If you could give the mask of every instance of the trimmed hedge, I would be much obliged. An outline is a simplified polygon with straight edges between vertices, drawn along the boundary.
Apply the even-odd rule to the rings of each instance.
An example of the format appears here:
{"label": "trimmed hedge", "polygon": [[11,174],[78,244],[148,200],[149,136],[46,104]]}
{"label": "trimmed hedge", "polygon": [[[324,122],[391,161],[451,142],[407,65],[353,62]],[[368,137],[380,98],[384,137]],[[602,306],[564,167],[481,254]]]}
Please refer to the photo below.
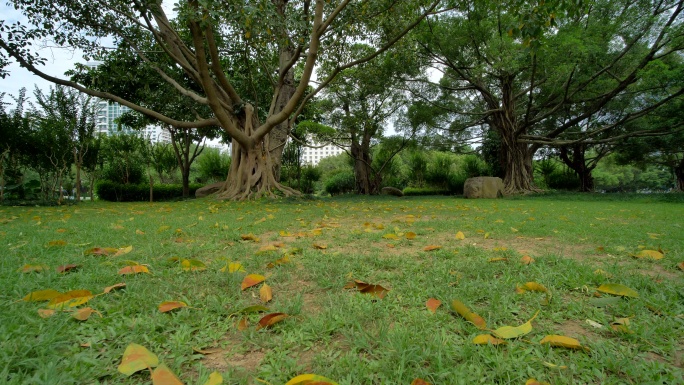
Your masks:
{"label": "trimmed hedge", "polygon": [[[120,202],[149,201],[149,184],[126,185],[109,181],[102,181],[96,184],[95,191],[99,199],[109,201]],[[153,192],[153,200],[158,201],[182,198],[183,194],[182,184],[155,184]],[[190,184],[190,196],[194,197],[196,190],[203,186],[200,184]]]}
{"label": "trimmed hedge", "polygon": [[425,187],[419,188],[421,187],[406,187],[403,191],[404,196],[416,196],[439,195],[451,195],[449,191],[445,188]]}

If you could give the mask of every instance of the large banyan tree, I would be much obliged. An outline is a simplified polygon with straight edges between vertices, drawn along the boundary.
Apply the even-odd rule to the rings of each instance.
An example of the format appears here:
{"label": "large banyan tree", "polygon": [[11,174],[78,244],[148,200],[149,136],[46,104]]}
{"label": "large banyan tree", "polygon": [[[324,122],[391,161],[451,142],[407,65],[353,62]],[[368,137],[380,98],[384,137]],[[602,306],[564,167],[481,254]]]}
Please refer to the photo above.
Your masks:
{"label": "large banyan tree", "polygon": [[[508,193],[523,193],[537,190],[534,184],[533,156],[542,146],[571,147],[620,141],[628,137],[670,134],[675,127],[659,127],[625,130],[630,123],[633,127],[641,118],[660,114],[667,105],[684,97],[681,79],[684,44],[684,0],[649,1],[631,0],[557,1],[523,2],[519,0],[491,1],[470,0],[461,2],[461,9],[427,21],[416,32],[421,52],[443,75],[439,83],[434,85],[438,96],[427,101],[434,106],[435,114],[444,114],[452,131],[472,130],[498,140],[505,187]],[[521,31],[538,38],[525,38]]]}
{"label": "large banyan tree", "polygon": [[[51,82],[72,87],[84,93],[124,105],[151,118],[180,129],[196,129],[219,126],[232,140],[232,161],[225,185],[218,194],[220,198],[238,200],[261,196],[294,195],[299,193],[279,183],[278,174],[283,149],[292,124],[308,101],[343,70],[371,60],[394,44],[423,19],[435,11],[440,0],[369,0],[363,1],[295,0],[202,0],[178,1],[173,7],[158,0],[9,0],[11,4],[28,18],[29,24],[0,21],[0,67],[14,60],[36,75]],[[83,50],[87,58],[102,59],[113,51],[124,51],[140,60],[157,75],[156,81],[168,83],[175,92],[198,106],[194,120],[183,119],[140,102],[133,102],[120,93],[98,88],[96,79],[86,86],[76,78],[70,79],[53,76],[43,69],[46,61],[35,47],[48,41],[57,46]],[[321,61],[335,62],[334,70],[313,84],[314,70]],[[346,48],[360,40],[374,48],[362,57],[355,56]],[[264,93],[263,84],[267,84],[268,92]],[[136,77],[134,69],[128,76]]]}

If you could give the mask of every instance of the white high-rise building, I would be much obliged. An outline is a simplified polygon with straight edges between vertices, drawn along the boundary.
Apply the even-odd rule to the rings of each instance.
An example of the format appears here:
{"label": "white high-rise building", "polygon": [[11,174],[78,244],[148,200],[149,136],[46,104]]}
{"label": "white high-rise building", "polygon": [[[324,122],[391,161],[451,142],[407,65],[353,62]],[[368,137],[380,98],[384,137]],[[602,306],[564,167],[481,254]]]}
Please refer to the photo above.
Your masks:
{"label": "white high-rise building", "polygon": [[332,156],[336,156],[345,152],[345,150],[341,148],[331,144],[322,145],[324,144],[313,141],[309,144],[313,147],[303,147],[302,156],[302,163],[315,166],[319,163],[321,159]]}

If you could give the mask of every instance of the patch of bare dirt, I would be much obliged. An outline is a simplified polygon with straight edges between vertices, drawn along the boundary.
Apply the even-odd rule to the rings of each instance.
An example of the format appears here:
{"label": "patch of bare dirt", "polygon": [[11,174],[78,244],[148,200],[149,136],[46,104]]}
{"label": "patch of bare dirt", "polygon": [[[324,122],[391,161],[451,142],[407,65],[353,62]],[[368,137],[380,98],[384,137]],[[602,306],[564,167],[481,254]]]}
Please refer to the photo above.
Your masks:
{"label": "patch of bare dirt", "polygon": [[206,367],[213,370],[224,371],[230,368],[239,369],[248,372],[253,372],[259,366],[265,355],[263,350],[242,351],[244,346],[241,334],[232,333],[226,335],[222,341],[227,343],[225,347],[208,349],[209,353],[204,355],[202,362]]}
{"label": "patch of bare dirt", "polygon": [[681,274],[669,271],[659,265],[654,264],[650,266],[650,269],[636,269],[635,272],[644,275],[654,278],[655,280],[670,279],[675,279],[679,278]]}
{"label": "patch of bare dirt", "polygon": [[568,320],[563,323],[556,326],[560,332],[559,334],[577,339],[581,337],[585,339],[594,339],[598,336],[596,333],[589,329],[590,325],[585,326],[581,322],[573,320]]}

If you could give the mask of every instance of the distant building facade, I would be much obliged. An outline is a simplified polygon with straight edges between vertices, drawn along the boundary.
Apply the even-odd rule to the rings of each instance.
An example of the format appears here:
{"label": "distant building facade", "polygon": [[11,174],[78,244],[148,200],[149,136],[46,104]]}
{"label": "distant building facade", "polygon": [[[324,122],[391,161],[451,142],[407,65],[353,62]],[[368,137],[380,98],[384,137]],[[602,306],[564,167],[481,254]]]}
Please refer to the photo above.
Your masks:
{"label": "distant building facade", "polygon": [[326,144],[320,143],[313,141],[309,141],[311,147],[303,147],[302,158],[302,163],[315,166],[323,159],[327,157],[334,156],[345,153],[344,149],[331,144]]}

